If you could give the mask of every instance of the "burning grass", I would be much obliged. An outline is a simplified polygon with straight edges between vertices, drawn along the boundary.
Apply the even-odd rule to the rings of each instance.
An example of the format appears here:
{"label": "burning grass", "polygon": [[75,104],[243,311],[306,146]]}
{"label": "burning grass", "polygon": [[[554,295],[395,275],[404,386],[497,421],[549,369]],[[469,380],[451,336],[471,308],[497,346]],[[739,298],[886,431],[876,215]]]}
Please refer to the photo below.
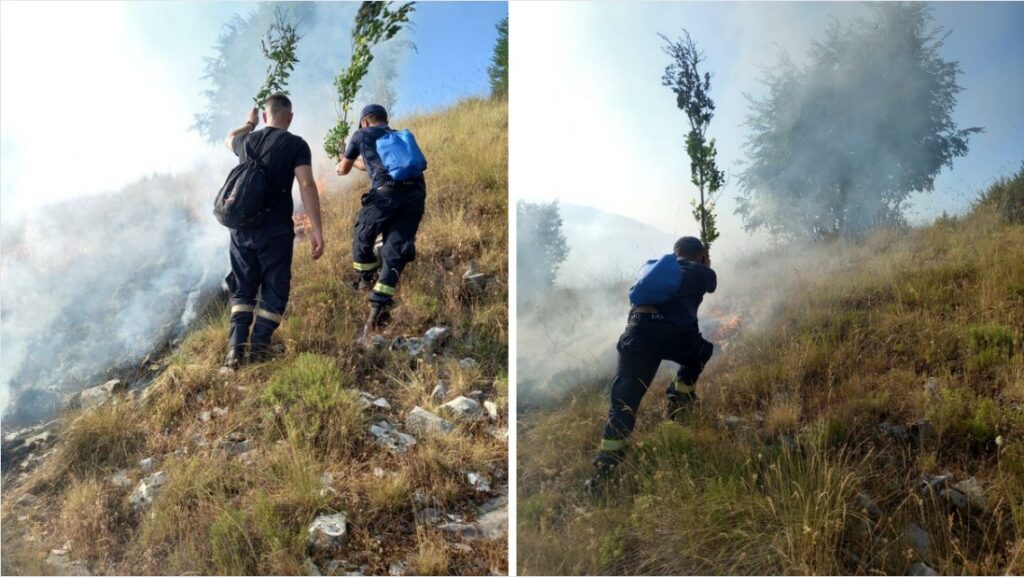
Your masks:
{"label": "burning grass", "polygon": [[[1024,406],[1021,395],[1024,385],[1024,229],[988,202],[969,215],[902,232],[883,231],[859,242],[842,242],[805,252],[780,249],[758,258],[800,280],[754,277],[751,295],[783,292],[763,314],[753,308],[760,300],[715,294],[706,303],[729,343],[710,363],[699,388],[703,403],[685,425],[659,421],[665,376],[656,381],[642,406],[633,448],[620,481],[595,500],[582,491],[606,406],[604,379],[585,379],[572,394],[520,418],[520,450],[519,569],[522,574],[906,574],[913,562],[925,562],[942,574],[1019,574],[1024,568]],[[921,491],[922,479],[948,472],[958,481],[974,477],[984,489],[985,506],[957,506],[936,491]],[[911,522],[928,533],[931,542],[924,553],[908,534]],[[733,430],[720,424],[721,415],[741,416],[742,424]]]}

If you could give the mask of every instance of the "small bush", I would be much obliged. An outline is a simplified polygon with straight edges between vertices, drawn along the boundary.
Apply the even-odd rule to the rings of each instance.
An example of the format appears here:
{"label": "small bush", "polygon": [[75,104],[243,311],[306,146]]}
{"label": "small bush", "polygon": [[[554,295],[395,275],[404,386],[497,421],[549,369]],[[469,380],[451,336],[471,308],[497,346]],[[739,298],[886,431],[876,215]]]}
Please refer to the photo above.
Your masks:
{"label": "small bush", "polygon": [[353,448],[357,439],[363,436],[367,420],[362,400],[358,392],[344,387],[347,380],[332,359],[318,354],[302,353],[288,365],[276,372],[262,397],[264,401],[277,407],[288,438],[301,448],[317,447],[333,455],[349,454]]}
{"label": "small bush", "polygon": [[1011,177],[1001,179],[992,185],[988,190],[983,193],[975,205],[976,209],[980,207],[989,208],[995,211],[1004,222],[1012,224],[1024,224],[1024,162],[1020,170]]}

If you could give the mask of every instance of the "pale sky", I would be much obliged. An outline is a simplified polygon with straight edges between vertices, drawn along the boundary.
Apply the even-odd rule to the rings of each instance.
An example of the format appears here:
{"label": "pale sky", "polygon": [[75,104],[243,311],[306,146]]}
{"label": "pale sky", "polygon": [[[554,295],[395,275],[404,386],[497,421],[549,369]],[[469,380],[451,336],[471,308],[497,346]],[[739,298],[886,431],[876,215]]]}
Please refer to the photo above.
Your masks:
{"label": "pale sky", "polygon": [[[674,234],[695,232],[689,201],[696,189],[689,182],[689,162],[684,152],[685,114],[676,108],[674,94],[659,81],[667,62],[658,31],[675,38],[685,26],[707,56],[706,69],[713,73],[712,94],[718,108],[708,135],[718,138],[719,166],[727,171],[727,183],[719,213],[723,234],[718,246],[738,246],[750,241],[741,233],[731,198],[739,192],[733,175],[739,171],[746,130],[741,125],[749,108],[742,92],[759,94],[760,67],[775,64],[777,48],[785,49],[799,63],[813,39],[820,39],[831,15],[843,20],[866,12],[861,3],[665,3],[613,2],[585,3],[528,2],[511,4],[511,63],[510,158],[513,195],[533,201],[556,199],[627,216]],[[1024,34],[1024,3],[939,3],[933,6],[936,22],[953,30],[943,50],[945,58],[959,60],[964,71],[956,118],[962,127],[981,125],[987,133],[972,137],[970,153],[938,178],[935,195],[916,201],[914,215],[918,219],[964,210],[977,192],[995,177],[1015,172],[1024,156]]]}

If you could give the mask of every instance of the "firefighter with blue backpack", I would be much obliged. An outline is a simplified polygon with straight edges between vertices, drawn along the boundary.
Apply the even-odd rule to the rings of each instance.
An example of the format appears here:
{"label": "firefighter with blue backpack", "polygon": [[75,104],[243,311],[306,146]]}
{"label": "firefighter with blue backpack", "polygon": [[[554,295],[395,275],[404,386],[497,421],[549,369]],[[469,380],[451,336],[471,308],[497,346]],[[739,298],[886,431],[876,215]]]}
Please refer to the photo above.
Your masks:
{"label": "firefighter with blue backpack", "polygon": [[590,491],[597,491],[623,460],[636,422],[636,414],[642,399],[656,375],[662,360],[668,360],[680,364],[677,373],[667,390],[669,419],[677,418],[696,402],[696,382],[713,351],[713,345],[702,337],[698,325],[697,312],[705,294],[714,292],[717,287],[717,275],[710,265],[709,253],[698,238],[686,236],[675,242],[673,253],[647,262],[630,291],[631,307],[626,328],[617,343],[618,357],[617,373],[611,387],[611,407],[605,424],[599,451],[594,460],[595,473],[586,483]]}
{"label": "firefighter with blue backpack", "polygon": [[[370,292],[370,314],[366,324],[366,330],[382,328],[389,322],[399,279],[406,265],[414,260],[416,255],[415,238],[425,207],[426,186],[423,174],[427,163],[412,134],[407,130],[397,131],[389,128],[386,108],[377,104],[369,104],[360,113],[359,129],[352,135],[336,168],[338,176],[348,175],[353,167],[365,171],[370,179],[370,190],[362,196],[362,207],[358,213],[353,244],[353,264],[356,275],[351,284],[353,288]],[[377,255],[374,248],[379,234],[384,238]]]}

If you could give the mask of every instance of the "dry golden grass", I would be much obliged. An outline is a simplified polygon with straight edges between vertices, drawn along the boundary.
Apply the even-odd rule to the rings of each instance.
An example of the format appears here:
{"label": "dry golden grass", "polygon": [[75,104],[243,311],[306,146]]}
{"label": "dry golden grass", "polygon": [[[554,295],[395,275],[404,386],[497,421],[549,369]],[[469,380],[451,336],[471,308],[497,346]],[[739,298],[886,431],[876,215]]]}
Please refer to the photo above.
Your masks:
{"label": "dry golden grass", "polygon": [[[592,500],[582,490],[607,404],[604,379],[586,381],[569,396],[521,417],[519,464],[519,572],[525,574],[905,574],[916,557],[902,537],[907,522],[918,523],[930,533],[933,544],[929,564],[942,574],[1019,574],[1024,566],[1024,403],[1024,229],[984,203],[970,215],[907,231],[881,231],[867,239],[798,250],[783,248],[760,257],[781,271],[798,271],[799,285],[768,277],[729,304],[717,293],[707,304],[750,316],[748,327],[711,361],[699,387],[703,403],[686,425],[657,421],[663,399],[648,394],[622,478],[604,495]],[[918,490],[921,477],[947,471],[960,480],[975,476],[986,490],[989,511],[964,514]],[[750,295],[782,292],[769,318],[758,318],[750,308]],[[915,441],[895,441],[885,427],[907,430],[924,418],[935,428]],[[716,423],[718,414],[744,416],[756,431],[728,431]],[[869,516],[859,494],[869,495],[883,513],[877,519]]]}

